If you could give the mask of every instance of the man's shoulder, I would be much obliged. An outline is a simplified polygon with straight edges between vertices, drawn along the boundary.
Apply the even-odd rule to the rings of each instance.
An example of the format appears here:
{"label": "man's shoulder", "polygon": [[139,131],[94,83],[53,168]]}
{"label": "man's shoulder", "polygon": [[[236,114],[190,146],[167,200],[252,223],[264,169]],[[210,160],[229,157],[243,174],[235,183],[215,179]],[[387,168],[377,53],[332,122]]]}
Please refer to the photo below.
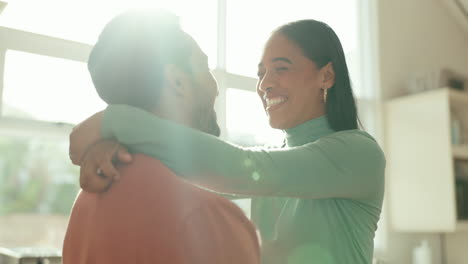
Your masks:
{"label": "man's shoulder", "polygon": [[203,203],[203,195],[199,194],[195,191],[185,182],[168,168],[160,161],[151,157],[141,154],[134,154],[132,163],[118,166],[118,170],[120,174],[120,179],[112,184],[110,188],[105,192],[97,194],[82,191],[78,196],[74,206],[74,211],[78,210],[82,213],[88,211],[99,212],[90,209],[97,206],[100,210],[115,214],[114,208],[119,208],[119,211],[124,211],[130,214],[146,216],[148,217],[153,216],[158,219],[167,218],[171,218],[175,221],[178,219],[182,219],[194,208]]}
{"label": "man's shoulder", "polygon": [[160,161],[144,154],[134,154],[131,164],[123,164],[118,166],[118,170],[121,175],[119,181],[113,183],[108,192],[110,193],[117,192],[132,192],[139,193],[146,196],[145,192],[153,196],[160,196],[164,194],[170,195],[170,192],[174,189],[179,189],[182,183],[178,176]]}
{"label": "man's shoulder", "polygon": [[123,164],[118,167],[120,174],[130,174],[143,175],[150,174],[154,175],[155,173],[162,174],[173,174],[173,172],[159,160],[149,156],[142,154],[133,154],[132,162],[128,164]]}

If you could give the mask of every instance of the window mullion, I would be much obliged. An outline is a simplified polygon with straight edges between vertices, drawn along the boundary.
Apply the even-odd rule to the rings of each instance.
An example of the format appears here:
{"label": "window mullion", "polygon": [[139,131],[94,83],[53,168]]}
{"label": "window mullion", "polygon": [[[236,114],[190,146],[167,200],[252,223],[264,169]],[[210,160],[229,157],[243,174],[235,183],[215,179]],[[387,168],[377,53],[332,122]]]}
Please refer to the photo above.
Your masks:
{"label": "window mullion", "polygon": [[72,131],[73,125],[65,123],[57,123],[44,121],[32,120],[20,119],[16,118],[2,117],[0,120],[0,136],[13,136],[25,138],[31,138],[38,135],[41,135],[41,137],[59,140],[68,140],[69,135]]}
{"label": "window mullion", "polygon": [[218,82],[219,94],[215,105],[215,109],[217,113],[218,123],[221,129],[221,138],[226,139],[227,132],[226,115],[226,101],[227,103],[226,94],[227,89],[226,76],[226,33],[227,35],[226,28],[226,12],[226,0],[218,0],[217,29],[217,66],[214,74]]}
{"label": "window mullion", "polygon": [[[6,52],[6,48],[2,45],[0,44],[0,118],[1,118],[3,110],[3,102],[4,74],[5,60]],[[0,34],[0,42],[1,44],[3,39],[3,38]]]}
{"label": "window mullion", "polygon": [[227,27],[227,5],[226,0],[218,0],[218,4],[217,25],[217,69],[226,70],[226,51],[227,31],[226,33]]}
{"label": "window mullion", "polygon": [[255,78],[239,75],[230,73],[226,73],[226,84],[228,88],[234,88],[238,89],[252,92],[256,92],[256,87],[257,79]]}
{"label": "window mullion", "polygon": [[92,46],[87,44],[52,37],[24,31],[4,27],[0,27],[0,32],[2,44],[7,49],[11,49],[36,54],[78,61],[86,63],[90,52],[91,52]]}

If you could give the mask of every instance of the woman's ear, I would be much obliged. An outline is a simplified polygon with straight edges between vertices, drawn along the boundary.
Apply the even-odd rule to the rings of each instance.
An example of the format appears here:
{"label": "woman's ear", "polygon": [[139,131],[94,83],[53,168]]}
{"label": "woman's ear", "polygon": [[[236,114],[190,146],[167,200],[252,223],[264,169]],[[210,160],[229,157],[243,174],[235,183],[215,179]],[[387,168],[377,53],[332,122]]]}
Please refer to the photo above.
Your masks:
{"label": "woman's ear", "polygon": [[165,80],[171,91],[174,91],[177,95],[184,96],[188,95],[190,92],[190,79],[187,72],[184,71],[177,66],[172,64],[170,64],[165,67]]}
{"label": "woman's ear", "polygon": [[328,89],[332,87],[335,83],[335,73],[332,62],[330,62],[326,65],[320,70],[322,74],[322,82],[323,86],[321,86],[325,89]]}

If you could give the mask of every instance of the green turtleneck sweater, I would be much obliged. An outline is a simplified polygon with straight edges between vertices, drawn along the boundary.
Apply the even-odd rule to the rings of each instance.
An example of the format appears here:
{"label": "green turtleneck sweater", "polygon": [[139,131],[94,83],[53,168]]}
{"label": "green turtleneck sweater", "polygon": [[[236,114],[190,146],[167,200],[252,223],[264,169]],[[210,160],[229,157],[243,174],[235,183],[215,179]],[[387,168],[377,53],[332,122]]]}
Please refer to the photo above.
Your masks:
{"label": "green turtleneck sweater", "polygon": [[264,260],[269,263],[303,264],[308,263],[331,264],[355,264],[372,262],[373,241],[383,202],[385,160],[383,152],[373,138],[365,132],[358,130],[352,130],[336,132],[330,128],[326,116],[314,119],[286,131],[286,147],[277,149],[255,148],[244,148],[227,143],[214,137],[170,121],[162,119],[140,109],[122,105],[108,106],[104,114],[102,133],[104,138],[114,138],[128,147],[131,152],[143,153],[160,160],[180,176],[195,183],[218,192],[252,196],[252,219],[259,230],[263,240]]}

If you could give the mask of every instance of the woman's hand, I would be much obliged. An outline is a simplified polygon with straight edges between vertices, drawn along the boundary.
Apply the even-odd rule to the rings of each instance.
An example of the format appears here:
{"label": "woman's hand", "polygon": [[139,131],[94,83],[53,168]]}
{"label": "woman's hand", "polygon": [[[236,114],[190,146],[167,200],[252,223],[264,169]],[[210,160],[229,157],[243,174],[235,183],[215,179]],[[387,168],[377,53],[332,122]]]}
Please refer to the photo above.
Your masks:
{"label": "woman's hand", "polygon": [[69,156],[73,164],[80,165],[87,151],[90,147],[101,139],[101,129],[103,113],[102,111],[95,114],[81,123],[74,127],[70,135]]}
{"label": "woman's hand", "polygon": [[81,162],[80,177],[80,185],[83,190],[93,193],[102,192],[106,191],[111,185],[113,181],[118,180],[120,176],[118,171],[115,167],[115,163],[120,162],[125,163],[129,163],[132,161],[132,157],[129,153],[127,149],[114,140],[101,140],[89,148],[86,153]]}

